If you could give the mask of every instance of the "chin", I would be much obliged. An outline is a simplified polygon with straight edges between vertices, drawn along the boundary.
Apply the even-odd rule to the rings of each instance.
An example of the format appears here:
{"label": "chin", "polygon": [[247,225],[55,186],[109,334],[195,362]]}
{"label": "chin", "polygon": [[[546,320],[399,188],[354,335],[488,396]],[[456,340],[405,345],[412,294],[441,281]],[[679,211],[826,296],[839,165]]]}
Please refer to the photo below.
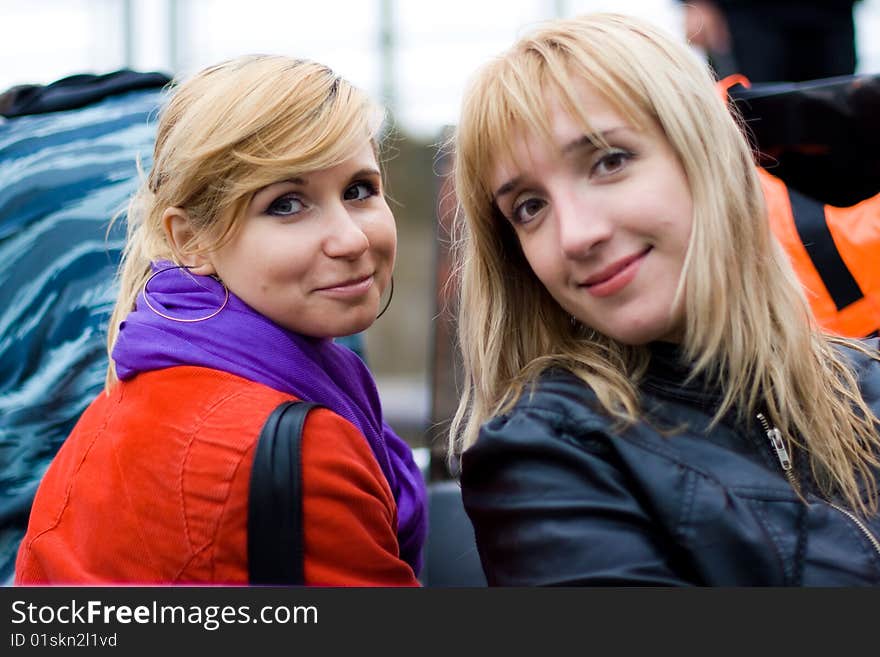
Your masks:
{"label": "chin", "polygon": [[643,335],[626,335],[621,337],[613,336],[612,338],[621,344],[632,347],[643,346],[655,340],[655,338]]}
{"label": "chin", "polygon": [[306,325],[300,324],[293,326],[285,326],[286,329],[307,337],[319,339],[329,339],[345,337],[359,333],[370,327],[376,316],[372,316],[370,320],[365,321],[327,322],[315,325]]}
{"label": "chin", "polygon": [[608,330],[605,334],[620,343],[629,346],[641,346],[659,340],[665,340],[669,341],[669,330],[664,326],[645,326],[637,327],[629,326],[618,330]]}
{"label": "chin", "polygon": [[362,318],[361,313],[357,313],[358,316],[354,316],[349,320],[342,322],[335,323],[330,328],[333,334],[327,337],[343,337],[356,334],[364,331],[370,327],[375,321],[378,311],[371,308],[369,312],[364,311]]}

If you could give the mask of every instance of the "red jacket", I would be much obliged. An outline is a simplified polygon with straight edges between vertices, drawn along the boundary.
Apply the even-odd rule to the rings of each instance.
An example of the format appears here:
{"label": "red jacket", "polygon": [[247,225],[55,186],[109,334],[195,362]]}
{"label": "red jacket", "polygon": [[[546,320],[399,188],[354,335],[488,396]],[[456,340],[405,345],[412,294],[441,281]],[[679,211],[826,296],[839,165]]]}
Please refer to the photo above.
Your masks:
{"label": "red jacket", "polygon": [[[45,474],[35,498],[27,532],[21,544],[16,564],[15,584],[213,583],[247,585],[247,510],[249,479],[256,442],[264,422],[273,409],[293,396],[227,373],[196,367],[176,367],[142,374],[115,387],[109,395],[102,393],[86,410]],[[396,500],[365,438],[350,423],[326,408],[310,412],[303,431],[302,456],[305,581],[311,585],[352,586],[418,586],[411,567],[398,556]]]}

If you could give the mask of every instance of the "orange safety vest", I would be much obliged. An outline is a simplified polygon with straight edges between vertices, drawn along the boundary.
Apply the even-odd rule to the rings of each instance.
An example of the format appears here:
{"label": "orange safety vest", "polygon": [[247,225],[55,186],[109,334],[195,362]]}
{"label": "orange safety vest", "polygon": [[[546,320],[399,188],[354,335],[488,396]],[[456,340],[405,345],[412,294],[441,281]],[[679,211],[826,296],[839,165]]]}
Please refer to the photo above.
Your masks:
{"label": "orange safety vest", "polygon": [[[789,188],[783,180],[759,166],[758,171],[765,197],[771,229],[788,254],[798,277],[805,288],[810,305],[820,326],[831,333],[848,337],[864,337],[880,333],[880,193],[849,207],[837,207],[825,204]],[[748,79],[738,73],[717,81],[716,89],[726,102],[729,89],[738,83],[750,87]]]}
{"label": "orange safety vest", "polygon": [[772,231],[781,242],[791,259],[798,277],[806,289],[809,302],[820,325],[832,333],[852,337],[863,337],[880,332],[880,193],[851,207],[836,207],[824,204],[788,188],[784,181],[759,167],[759,174],[764,192]]}

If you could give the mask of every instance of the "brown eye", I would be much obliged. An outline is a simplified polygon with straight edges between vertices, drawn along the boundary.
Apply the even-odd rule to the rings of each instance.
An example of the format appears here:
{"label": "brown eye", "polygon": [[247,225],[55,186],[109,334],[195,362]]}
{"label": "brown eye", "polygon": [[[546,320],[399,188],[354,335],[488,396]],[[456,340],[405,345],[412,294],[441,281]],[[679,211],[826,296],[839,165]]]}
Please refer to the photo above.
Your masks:
{"label": "brown eye", "polygon": [[592,169],[593,175],[604,176],[611,175],[618,172],[623,169],[632,157],[631,153],[627,151],[618,149],[614,149],[605,152],[595,164]]}
{"label": "brown eye", "polygon": [[513,213],[514,222],[522,224],[528,223],[535,218],[546,205],[545,200],[538,198],[530,198],[519,204],[514,208]]}

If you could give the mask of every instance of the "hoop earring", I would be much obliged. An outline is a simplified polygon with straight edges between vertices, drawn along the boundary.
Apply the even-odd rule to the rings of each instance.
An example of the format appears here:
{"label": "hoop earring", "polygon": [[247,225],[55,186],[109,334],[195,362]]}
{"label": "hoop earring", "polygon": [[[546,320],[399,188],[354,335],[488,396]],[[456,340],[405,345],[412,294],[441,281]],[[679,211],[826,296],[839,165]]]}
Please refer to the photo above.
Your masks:
{"label": "hoop earring", "polygon": [[165,272],[176,269],[190,270],[192,266],[178,265],[173,265],[159,270],[155,272],[145,281],[142,292],[144,300],[147,306],[152,312],[161,317],[172,321],[184,323],[191,323],[204,321],[213,317],[220,313],[227,305],[229,298],[229,290],[223,281],[218,278],[214,277],[223,287],[225,294],[222,304],[217,310],[203,317],[187,319],[180,318],[176,318],[161,312],[152,305],[147,294],[147,288],[150,282],[157,276]]}
{"label": "hoop earring", "polygon": [[390,279],[390,291],[388,300],[383,308],[380,312],[376,317],[377,320],[385,313],[390,305],[391,301],[393,297],[394,289],[394,280],[392,275]]}

